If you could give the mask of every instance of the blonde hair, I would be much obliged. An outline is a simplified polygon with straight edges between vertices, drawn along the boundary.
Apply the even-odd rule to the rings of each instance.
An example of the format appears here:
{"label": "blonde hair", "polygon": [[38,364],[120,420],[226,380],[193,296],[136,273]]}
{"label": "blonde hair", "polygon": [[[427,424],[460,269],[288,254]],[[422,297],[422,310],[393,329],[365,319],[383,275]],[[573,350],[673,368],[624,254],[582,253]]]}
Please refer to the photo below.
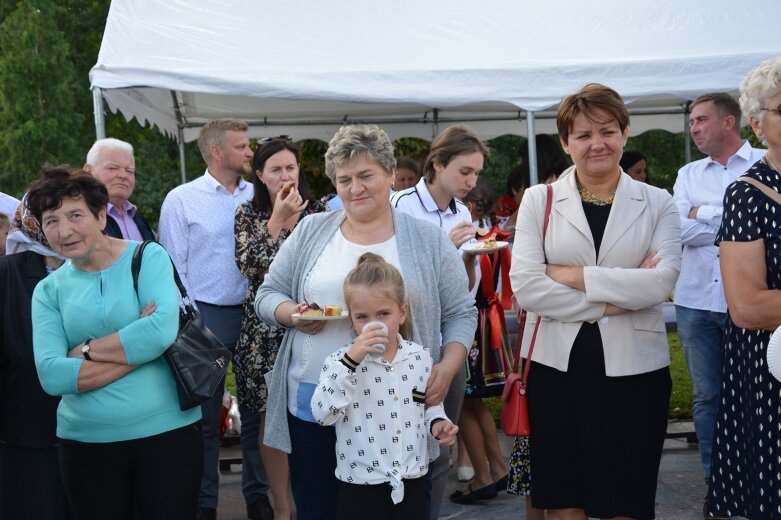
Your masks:
{"label": "blonde hair", "polygon": [[225,133],[229,131],[240,132],[247,132],[249,127],[246,122],[233,118],[222,118],[210,121],[201,129],[197,140],[198,146],[204,161],[208,163],[211,158],[211,153],[210,148],[214,145],[221,147],[223,146]]}
{"label": "blonde hair", "polygon": [[[400,307],[406,303],[406,293],[403,279],[399,270],[375,253],[364,253],[359,259],[357,265],[348,274],[343,284],[344,297],[348,310],[355,289],[359,286],[368,287],[382,286],[387,289],[388,294]],[[407,320],[400,326],[400,334],[405,338],[410,339],[412,332],[411,320],[408,312]]]}

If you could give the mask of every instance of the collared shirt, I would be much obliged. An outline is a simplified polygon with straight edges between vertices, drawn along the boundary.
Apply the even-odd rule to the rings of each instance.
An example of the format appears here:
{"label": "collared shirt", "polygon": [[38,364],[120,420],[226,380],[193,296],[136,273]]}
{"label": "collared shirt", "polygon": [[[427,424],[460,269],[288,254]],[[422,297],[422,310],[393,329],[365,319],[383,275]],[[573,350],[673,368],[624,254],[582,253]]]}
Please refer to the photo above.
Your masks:
{"label": "collared shirt", "polygon": [[[689,308],[719,312],[726,312],[727,308],[720,271],[718,248],[714,244],[722,217],[724,193],[728,185],[764,156],[766,150],[752,148],[747,140],[724,165],[708,157],[690,163],[680,168],[674,187],[674,200],[680,214],[683,250],[681,270],[677,283],[674,296],[675,303]],[[692,207],[699,207],[696,219],[687,218]]]}
{"label": "collared shirt", "polygon": [[431,426],[434,419],[448,420],[442,405],[425,407],[425,391],[432,365],[431,355],[422,346],[397,336],[400,344],[391,363],[378,355],[368,354],[359,365],[347,356],[351,343],[326,358],[317,388],[311,399],[312,413],[320,425],[335,424],[337,437],[337,478],[345,482],[356,484],[372,484],[391,483],[393,503],[399,503],[403,498],[403,479],[412,479],[426,474],[430,455],[428,447]]}
{"label": "collared shirt", "polygon": [[159,227],[160,242],[168,250],[187,289],[191,299],[215,305],[237,305],[242,303],[247,289],[248,282],[238,269],[235,260],[234,216],[239,205],[253,197],[253,186],[242,179],[232,194],[207,171],[203,176],[171,190],[166,197],[161,208]]}
{"label": "collared shirt", "polygon": [[455,198],[451,200],[448,206],[444,211],[439,209],[428,188],[425,178],[421,178],[416,186],[395,193],[391,198],[392,206],[415,217],[429,221],[440,227],[446,234],[461,221],[472,222],[471,214],[465,204]]}
{"label": "collared shirt", "polygon": [[128,201],[126,201],[124,214],[120,214],[120,213],[116,206],[109,202],[107,206],[107,212],[110,217],[114,218],[118,225],[123,238],[129,240],[133,240],[142,242],[143,238],[136,224],[133,219],[137,211],[137,207]]}

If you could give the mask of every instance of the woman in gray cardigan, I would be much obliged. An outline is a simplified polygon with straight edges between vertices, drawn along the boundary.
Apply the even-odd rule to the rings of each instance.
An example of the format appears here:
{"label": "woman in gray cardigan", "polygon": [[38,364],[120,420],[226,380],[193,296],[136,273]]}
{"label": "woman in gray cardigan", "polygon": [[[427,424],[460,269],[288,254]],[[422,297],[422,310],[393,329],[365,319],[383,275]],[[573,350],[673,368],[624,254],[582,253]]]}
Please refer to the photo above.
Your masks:
{"label": "woman in gray cardigan", "polygon": [[[326,157],[326,172],[344,203],[344,211],[313,215],[302,220],[280,249],[256,297],[255,306],[258,316],[271,325],[289,328],[280,346],[274,369],[270,374],[264,444],[290,453],[291,482],[299,520],[335,518],[336,490],[335,434],[333,428],[318,426],[311,413],[310,402],[325,358],[353,338],[348,320],[315,321],[299,318],[300,304],[344,305],[342,283],[347,273],[355,266],[360,255],[366,252],[378,253],[402,272],[409,299],[414,341],[429,348],[435,363],[426,391],[426,402],[433,405],[442,401],[455,374],[461,369],[476,326],[476,312],[467,287],[467,276],[460,256],[450,240],[437,227],[391,209],[389,197],[395,176],[395,162],[391,140],[375,125],[342,127],[330,142]],[[400,396],[386,396],[389,405]]]}

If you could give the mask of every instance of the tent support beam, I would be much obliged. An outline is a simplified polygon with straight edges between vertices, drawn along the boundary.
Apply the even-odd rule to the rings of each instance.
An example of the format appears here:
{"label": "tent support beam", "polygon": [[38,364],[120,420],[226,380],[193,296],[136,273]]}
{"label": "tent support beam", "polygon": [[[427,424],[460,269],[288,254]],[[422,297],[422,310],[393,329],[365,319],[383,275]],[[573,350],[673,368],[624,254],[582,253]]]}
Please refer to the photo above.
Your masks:
{"label": "tent support beam", "polygon": [[[348,118],[350,124],[376,124],[380,126],[387,124],[430,124],[434,126],[433,137],[438,136],[438,126],[442,123],[456,123],[485,122],[518,121],[518,115],[499,116],[447,117],[440,116],[438,108],[434,110],[431,118],[428,112],[421,117],[385,118],[380,117],[368,119],[360,118]],[[338,127],[345,124],[345,118],[335,119],[312,119],[305,121],[297,121],[276,120],[265,118],[261,120],[243,120],[251,127],[267,127],[297,125],[302,126],[330,125]],[[630,117],[638,115],[661,115],[680,114],[684,113],[682,108],[676,109],[639,109],[629,110]],[[535,118],[541,120],[556,119],[556,113],[552,111],[535,112]],[[206,122],[182,122],[183,128],[199,128],[204,126]]]}
{"label": "tent support beam", "polygon": [[186,173],[185,149],[184,136],[184,129],[180,126],[178,129],[178,143],[180,164],[181,178],[181,183],[184,184],[187,182]]}
{"label": "tent support beam", "polygon": [[173,105],[174,110],[178,125],[178,143],[180,164],[181,180],[181,184],[185,184],[187,182],[186,175],[186,164],[184,144],[184,132],[185,124],[176,93],[176,91],[171,90]]}
{"label": "tent support beam", "polygon": [[691,146],[690,123],[689,117],[690,115],[690,108],[691,102],[687,102],[683,115],[684,117],[684,142],[685,164],[691,163]]}
{"label": "tent support beam", "polygon": [[96,141],[106,137],[105,127],[104,110],[102,92],[100,88],[94,87],[92,90],[94,116],[96,135]]}
{"label": "tent support beam", "polygon": [[533,186],[539,183],[538,164],[536,154],[536,141],[535,118],[535,112],[531,111],[527,111],[527,115],[526,119],[527,125],[527,140],[529,163],[529,183]]}

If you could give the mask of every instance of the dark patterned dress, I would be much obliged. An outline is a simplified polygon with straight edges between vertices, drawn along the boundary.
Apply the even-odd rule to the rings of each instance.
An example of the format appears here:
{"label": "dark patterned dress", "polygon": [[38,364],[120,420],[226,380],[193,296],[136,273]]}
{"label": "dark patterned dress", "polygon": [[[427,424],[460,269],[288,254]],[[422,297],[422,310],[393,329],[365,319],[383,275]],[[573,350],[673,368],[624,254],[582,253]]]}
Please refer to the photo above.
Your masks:
{"label": "dark patterned dress", "polygon": [[[739,516],[756,520],[781,518],[781,384],[769,372],[766,361],[766,347],[772,331],[743,329],[735,325],[730,318],[726,331],[719,408],[716,420],[711,477],[708,494],[711,514],[721,516]],[[781,289],[781,207],[761,193],[760,189],[741,181],[736,181],[727,188],[724,199],[722,221],[716,243],[723,241],[748,242],[760,239],[764,241],[768,289]],[[761,182],[781,193],[781,175],[759,160],[745,175]]]}
{"label": "dark patterned dress", "polygon": [[[258,317],[254,308],[255,296],[279,248],[292,231],[282,229],[278,238],[274,239],[269,232],[267,225],[271,212],[255,212],[251,200],[244,203],[237,209],[234,225],[236,244],[236,262],[239,269],[249,280],[249,287],[244,301],[241,331],[235,350],[233,361],[233,369],[236,379],[239,406],[256,411],[264,411],[267,400],[267,390],[264,375],[273,368],[278,348],[286,329],[269,326]],[[299,221],[309,214],[327,211],[324,202],[316,201],[308,206],[302,213]]]}

